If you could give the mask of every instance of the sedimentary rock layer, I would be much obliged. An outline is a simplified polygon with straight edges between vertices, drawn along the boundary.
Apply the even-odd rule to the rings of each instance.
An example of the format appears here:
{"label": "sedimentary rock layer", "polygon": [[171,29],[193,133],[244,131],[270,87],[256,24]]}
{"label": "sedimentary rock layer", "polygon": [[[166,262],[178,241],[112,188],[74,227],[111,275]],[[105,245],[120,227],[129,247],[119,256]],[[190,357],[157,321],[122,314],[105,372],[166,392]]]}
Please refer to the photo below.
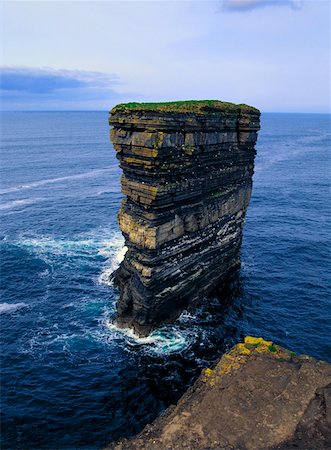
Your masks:
{"label": "sedimentary rock layer", "polygon": [[247,336],[243,344],[238,344],[228,353],[224,355],[215,367],[204,369],[200,377],[175,406],[171,407],[135,438],[114,443],[107,449],[120,450],[182,450],[187,449],[203,450],[208,449],[221,450],[304,450],[331,449],[331,366],[325,362],[316,360],[304,355],[300,356],[262,339]]}
{"label": "sedimentary rock layer", "polygon": [[110,116],[111,138],[123,171],[122,190],[126,197],[117,217],[128,248],[124,261],[113,277],[120,290],[120,299],[117,305],[117,321],[120,326],[131,326],[139,335],[146,335],[161,323],[174,319],[182,310],[195,304],[223,282],[239,264],[239,252],[246,209],[251,195],[255,150],[260,113],[256,108],[215,101],[179,102],[159,104],[120,104],[112,110]]}

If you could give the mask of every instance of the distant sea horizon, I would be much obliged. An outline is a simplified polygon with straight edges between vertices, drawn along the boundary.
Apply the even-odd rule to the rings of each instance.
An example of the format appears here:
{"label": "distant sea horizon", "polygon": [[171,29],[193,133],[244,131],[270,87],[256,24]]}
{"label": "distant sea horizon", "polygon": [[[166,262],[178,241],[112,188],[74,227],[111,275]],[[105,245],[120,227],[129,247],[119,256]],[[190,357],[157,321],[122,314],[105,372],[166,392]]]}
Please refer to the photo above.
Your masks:
{"label": "distant sea horizon", "polygon": [[123,196],[120,190],[121,171],[109,138],[108,111],[34,111],[10,111],[1,113],[2,141],[0,179],[0,212],[2,217],[0,230],[2,298],[0,303],[2,364],[2,449],[97,449],[116,439],[137,433],[169,405],[175,403],[204,367],[210,366],[226,351],[246,335],[260,336],[295,351],[331,362],[330,263],[330,113],[262,113],[253,181],[253,193],[246,220],[241,256],[242,266],[238,277],[225,295],[207,301],[193,313],[184,312],[176,322],[162,327],[145,340],[137,339],[128,331],[121,331],[112,325],[118,293],[108,279],[125,254],[125,246],[116,218]]}
{"label": "distant sea horizon", "polygon": [[[117,103],[115,103],[111,108],[110,106],[109,110],[92,109],[72,110],[68,109],[68,110],[61,109],[61,110],[52,109],[38,110],[35,109],[31,110],[1,110],[1,112],[6,113],[13,113],[11,112],[20,113],[30,112],[37,113],[45,112],[43,113],[58,112],[104,112],[108,113]],[[260,110],[262,115],[263,114],[302,114],[331,115],[331,111],[327,112],[297,112],[289,111],[291,112],[277,111],[266,111]]]}

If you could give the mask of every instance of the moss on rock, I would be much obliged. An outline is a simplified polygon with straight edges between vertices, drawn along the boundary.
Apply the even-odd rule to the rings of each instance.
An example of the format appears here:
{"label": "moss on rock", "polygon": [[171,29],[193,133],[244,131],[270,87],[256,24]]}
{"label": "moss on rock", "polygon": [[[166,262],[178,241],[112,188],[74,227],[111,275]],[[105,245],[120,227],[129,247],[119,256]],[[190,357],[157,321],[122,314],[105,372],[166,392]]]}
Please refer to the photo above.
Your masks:
{"label": "moss on rock", "polygon": [[259,113],[258,109],[245,104],[237,104],[216,100],[186,100],[184,101],[162,102],[139,103],[137,102],[132,102],[119,104],[114,107],[111,112],[114,113],[121,111],[125,112],[138,111],[174,112],[181,113],[192,113],[207,114],[221,112],[231,112],[240,110],[249,113]]}

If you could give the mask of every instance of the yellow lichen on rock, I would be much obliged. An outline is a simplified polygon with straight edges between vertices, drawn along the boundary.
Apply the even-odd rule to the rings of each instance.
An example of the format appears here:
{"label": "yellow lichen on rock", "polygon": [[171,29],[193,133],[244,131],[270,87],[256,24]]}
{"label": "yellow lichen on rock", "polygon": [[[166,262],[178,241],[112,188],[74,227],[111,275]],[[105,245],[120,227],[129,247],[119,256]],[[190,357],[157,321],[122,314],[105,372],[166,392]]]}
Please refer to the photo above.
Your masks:
{"label": "yellow lichen on rock", "polygon": [[271,351],[269,347],[271,346],[267,345],[264,345],[266,344],[262,343],[257,347],[256,346],[255,351],[259,353],[271,352],[269,351]]}
{"label": "yellow lichen on rock", "polygon": [[210,369],[211,368],[206,368],[205,370],[204,368],[202,380],[204,383],[208,383],[210,386],[214,386],[215,382],[216,375],[214,370]]}
{"label": "yellow lichen on rock", "polygon": [[207,376],[210,376],[215,373],[214,372],[212,369],[208,368],[206,368],[204,373],[206,377]]}
{"label": "yellow lichen on rock", "polygon": [[245,344],[249,344],[253,345],[260,344],[267,346],[269,346],[273,344],[272,341],[267,341],[260,337],[246,336],[244,340]]}
{"label": "yellow lichen on rock", "polygon": [[232,348],[231,351],[223,355],[223,356],[216,368],[219,375],[229,374],[232,370],[236,370],[240,368],[244,364],[247,362],[247,356],[251,353],[250,350],[244,347],[244,344],[241,343]]}
{"label": "yellow lichen on rock", "polygon": [[237,347],[240,351],[240,353],[246,355],[248,355],[252,352],[244,345],[246,344],[240,343],[237,346]]}
{"label": "yellow lichen on rock", "polygon": [[244,343],[239,343],[232,348],[229,352],[224,354],[220,361],[217,365],[214,370],[208,368],[203,371],[202,381],[209,384],[210,386],[214,386],[217,380],[220,379],[220,376],[228,374],[232,371],[238,369],[245,364],[246,364],[250,356],[252,356],[255,352],[260,353],[270,352],[279,358],[279,348],[273,345],[272,341],[267,341],[260,337],[245,336]]}
{"label": "yellow lichen on rock", "polygon": [[245,336],[245,346],[246,346],[250,349],[255,349],[253,350],[259,353],[261,353],[270,352],[276,355],[279,351],[278,347],[274,346],[272,341],[267,341],[260,337]]}

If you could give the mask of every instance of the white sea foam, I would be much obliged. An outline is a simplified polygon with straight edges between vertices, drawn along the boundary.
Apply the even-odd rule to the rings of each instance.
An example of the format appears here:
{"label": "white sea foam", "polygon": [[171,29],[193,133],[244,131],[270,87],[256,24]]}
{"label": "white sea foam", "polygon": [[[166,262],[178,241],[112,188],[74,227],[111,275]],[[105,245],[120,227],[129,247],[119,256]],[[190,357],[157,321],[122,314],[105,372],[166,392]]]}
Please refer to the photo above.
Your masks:
{"label": "white sea foam", "polygon": [[39,187],[50,184],[59,183],[70,180],[76,180],[93,177],[98,176],[116,169],[112,168],[105,168],[103,169],[96,169],[86,172],[78,174],[66,176],[47,179],[37,181],[15,186],[0,190],[0,194],[5,194]]}
{"label": "white sea foam", "polygon": [[50,274],[50,273],[49,269],[46,269],[44,270],[39,273],[39,277],[42,278],[47,278]]}
{"label": "white sea foam", "polygon": [[43,200],[45,199],[40,198],[36,198],[34,199],[25,199],[15,200],[9,201],[0,205],[0,210],[9,210],[17,208],[24,206],[26,206],[37,203],[38,202]]}
{"label": "white sea foam", "polygon": [[104,269],[99,275],[97,280],[99,284],[105,284],[111,286],[113,285],[112,275],[115,269],[114,269],[111,267]]}
{"label": "white sea foam", "polygon": [[186,311],[183,311],[178,319],[180,322],[185,323],[189,321],[191,321],[197,318],[196,315],[193,314],[185,310]]}
{"label": "white sea foam", "polygon": [[[51,253],[49,254],[74,256],[80,253],[84,254],[99,255],[110,257],[115,256],[118,250],[123,248],[124,241],[120,233],[112,230],[101,229],[103,230],[93,231],[77,236],[77,239],[57,239],[51,236],[47,236],[31,237],[27,238],[22,236],[19,242],[20,245],[34,249],[38,252]],[[109,240],[104,238],[108,235],[112,236]]]}
{"label": "white sea foam", "polygon": [[0,313],[2,314],[7,313],[9,314],[15,312],[20,309],[27,307],[28,305],[24,303],[14,303],[12,304],[8,303],[4,302],[6,303],[0,303]]}
{"label": "white sea foam", "polygon": [[90,197],[96,197],[109,193],[119,192],[118,191],[116,187],[115,188],[109,189],[109,188],[97,191],[97,192],[91,194]]}
{"label": "white sea foam", "polygon": [[119,328],[111,321],[107,319],[106,324],[108,329],[119,337],[124,338],[128,344],[146,346],[145,350],[155,353],[167,353],[180,352],[189,346],[193,339],[192,330],[191,333],[185,332],[178,329],[174,325],[164,327],[151,333],[148,337],[141,338],[134,334],[131,328]]}
{"label": "white sea foam", "polygon": [[105,269],[101,273],[98,278],[98,282],[103,284],[112,285],[111,274],[118,268],[120,264],[124,259],[127,248],[124,244],[124,238],[120,234],[111,241],[109,241],[107,246],[100,249],[99,254],[108,258],[105,264]]}
{"label": "white sea foam", "polygon": [[101,256],[105,259],[100,274],[97,278],[97,282],[103,284],[111,285],[111,275],[119,266],[125,255],[127,249],[124,245],[124,240],[122,234],[118,231],[111,230],[106,228],[99,228],[101,229],[92,230],[77,237],[77,239],[55,239],[51,236],[44,236],[27,238],[22,236],[19,241],[19,245],[36,254],[47,263],[56,266],[59,262],[62,266],[64,261],[60,257],[68,257],[66,264],[75,264],[78,258],[88,261],[92,258]]}

